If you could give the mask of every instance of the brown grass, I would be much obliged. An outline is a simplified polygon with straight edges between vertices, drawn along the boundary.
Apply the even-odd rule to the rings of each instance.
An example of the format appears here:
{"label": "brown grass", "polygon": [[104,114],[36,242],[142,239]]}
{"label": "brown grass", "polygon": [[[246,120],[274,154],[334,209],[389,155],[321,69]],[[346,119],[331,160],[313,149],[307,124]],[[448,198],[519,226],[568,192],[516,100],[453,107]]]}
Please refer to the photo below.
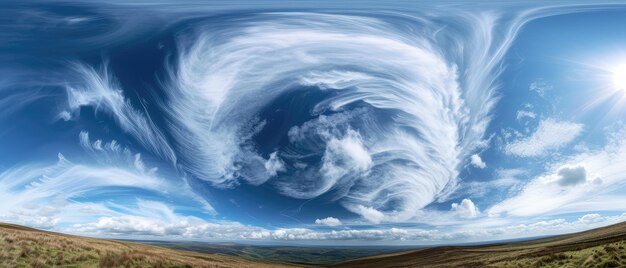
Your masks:
{"label": "brown grass", "polygon": [[287,264],[251,261],[238,258],[214,254],[206,254],[187,251],[169,249],[145,244],[74,236],[37,230],[15,225],[0,224],[0,267],[101,267],[295,267]]}
{"label": "brown grass", "polygon": [[332,267],[374,267],[378,268],[391,267],[626,267],[626,222],[614,225],[579,233],[515,243],[506,243],[476,246],[452,246],[428,248],[365,258],[336,264]]}

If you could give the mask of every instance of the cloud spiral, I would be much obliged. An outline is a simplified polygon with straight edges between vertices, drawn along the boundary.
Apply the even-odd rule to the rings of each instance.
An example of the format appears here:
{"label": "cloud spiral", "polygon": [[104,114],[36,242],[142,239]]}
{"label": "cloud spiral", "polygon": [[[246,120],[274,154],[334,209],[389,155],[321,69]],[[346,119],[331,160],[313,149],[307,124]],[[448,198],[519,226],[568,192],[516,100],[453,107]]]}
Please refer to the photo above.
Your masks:
{"label": "cloud spiral", "polygon": [[[243,182],[257,185],[269,182],[282,194],[297,198],[311,198],[330,193],[348,209],[356,213],[374,210],[387,216],[386,220],[405,220],[414,216],[416,211],[454,187],[460,164],[481,144],[490,109],[495,101],[493,90],[494,59],[502,55],[494,44],[483,47],[484,37],[491,34],[494,19],[491,15],[467,17],[479,29],[466,33],[439,33],[441,25],[433,21],[404,21],[390,25],[382,18],[347,15],[304,13],[267,13],[219,23],[214,21],[200,27],[194,36],[183,40],[177,64],[170,68],[171,82],[167,84],[170,101],[165,109],[171,119],[170,131],[175,140],[175,146],[186,154],[177,156],[184,170],[218,187],[228,187]],[[281,170],[267,170],[269,160],[282,164]],[[261,139],[266,130],[275,136],[271,143]],[[302,99],[307,101],[296,107],[288,104]],[[441,42],[448,42],[444,51]],[[271,122],[283,120],[282,125]],[[461,32],[463,23],[458,21]],[[283,117],[275,116],[282,111]]]}

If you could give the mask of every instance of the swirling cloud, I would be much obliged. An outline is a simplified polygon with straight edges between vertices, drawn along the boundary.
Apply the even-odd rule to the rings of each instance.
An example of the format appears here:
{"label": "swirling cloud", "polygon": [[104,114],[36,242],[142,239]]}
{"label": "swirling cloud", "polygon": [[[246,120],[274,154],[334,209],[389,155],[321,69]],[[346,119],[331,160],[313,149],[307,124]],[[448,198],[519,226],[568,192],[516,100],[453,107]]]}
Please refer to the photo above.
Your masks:
{"label": "swirling cloud", "polygon": [[[372,222],[403,221],[415,218],[419,210],[436,200],[445,201],[456,189],[460,169],[472,162],[479,167],[487,167],[474,152],[488,143],[483,139],[492,109],[497,100],[495,81],[501,70],[500,61],[521,26],[533,18],[570,11],[555,8],[551,11],[530,9],[505,19],[504,14],[495,11],[471,12],[461,9],[454,15],[417,14],[413,16],[304,13],[266,13],[198,21],[189,34],[179,36],[176,62],[168,65],[168,76],[162,84],[166,99],[158,103],[167,123],[163,129],[156,128],[148,115],[132,108],[110,74],[83,66],[76,69],[84,76],[85,86],[68,88],[70,110],[74,112],[84,104],[106,109],[126,132],[132,135],[151,151],[172,162],[181,172],[220,188],[234,187],[242,183],[254,185],[269,184],[278,192],[289,197],[308,199],[328,194],[349,210]],[[60,116],[67,119],[70,114],[66,112]]]}
{"label": "swirling cloud", "polygon": [[[386,214],[388,220],[405,220],[455,184],[459,165],[481,143],[490,108],[494,100],[492,82],[495,70],[492,61],[499,56],[486,51],[476,55],[455,54],[437,49],[437,41],[424,37],[436,33],[440,26],[433,22],[415,22],[410,30],[400,29],[378,18],[329,14],[295,13],[271,13],[200,28],[191,41],[186,39],[177,65],[171,69],[170,102],[165,108],[173,119],[171,131],[178,147],[186,153],[179,158],[186,171],[217,186],[230,186],[242,180],[252,184],[261,184],[269,180],[283,194],[299,198],[311,198],[333,191],[349,210],[359,214],[365,208]],[[281,97],[308,92],[323,96],[310,108],[308,120],[291,126],[287,136],[289,143],[275,147],[272,157],[260,150],[254,136],[263,131],[268,119],[261,112]],[[491,34],[495,17],[486,14],[480,17],[471,17],[482,35],[464,45],[468,50],[480,45],[471,43]],[[285,165],[285,172],[278,173],[264,165],[271,159],[280,159]],[[460,57],[473,57],[469,62],[480,62],[464,66]],[[475,33],[471,32],[463,37],[472,39]],[[418,30],[424,33],[417,36],[411,33]],[[459,76],[460,67],[464,74],[473,74]]]}

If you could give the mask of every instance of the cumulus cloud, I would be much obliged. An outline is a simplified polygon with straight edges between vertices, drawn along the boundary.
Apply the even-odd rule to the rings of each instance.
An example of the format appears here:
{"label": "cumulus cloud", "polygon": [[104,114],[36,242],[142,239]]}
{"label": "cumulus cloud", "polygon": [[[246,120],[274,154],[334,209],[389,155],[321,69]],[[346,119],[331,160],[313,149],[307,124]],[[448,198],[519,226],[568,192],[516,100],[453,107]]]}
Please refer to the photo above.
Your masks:
{"label": "cumulus cloud", "polygon": [[541,156],[547,152],[558,149],[568,144],[578,137],[583,130],[583,125],[581,124],[569,122],[562,122],[551,119],[545,119],[540,122],[536,130],[528,137],[516,140],[506,145],[505,150],[507,154],[525,157]]}
{"label": "cumulus cloud", "polygon": [[[137,199],[135,206],[131,207],[127,204],[116,208],[129,212],[127,214],[101,217],[92,222],[78,223],[64,230],[72,233],[93,235],[144,238],[149,237],[194,239],[205,240],[239,240],[243,239],[260,240],[292,241],[307,240],[341,240],[345,241],[354,240],[360,241],[365,240],[383,241],[404,240],[429,240],[438,236],[437,231],[418,229],[403,229],[399,228],[323,231],[305,228],[281,228],[273,230],[228,221],[212,222],[196,217],[182,215],[166,204],[160,202]],[[330,217],[316,220],[316,224],[320,224],[328,226],[337,226],[341,224],[337,218]]]}
{"label": "cumulus cloud", "polygon": [[451,211],[457,216],[463,218],[473,218],[477,217],[480,213],[480,211],[470,199],[464,199],[459,203],[452,203],[451,206]]}
{"label": "cumulus cloud", "polygon": [[482,169],[486,168],[487,165],[486,164],[478,154],[473,154],[471,157],[471,161],[472,165],[476,166],[477,167]]}
{"label": "cumulus cloud", "polygon": [[263,228],[243,225],[236,222],[208,222],[203,219],[191,216],[185,216],[178,213],[171,207],[161,202],[144,200],[138,199],[133,208],[127,204],[123,206],[118,206],[117,209],[121,209],[127,213],[119,215],[101,217],[94,221],[74,224],[67,231],[74,233],[96,234],[108,236],[137,237],[160,237],[215,240],[220,239],[242,239],[246,237],[251,237],[253,232],[258,232],[264,230]]}
{"label": "cumulus cloud", "polygon": [[76,224],[66,231],[81,234],[97,234],[105,236],[115,236],[143,238],[150,237],[195,239],[193,240],[237,240],[246,239],[250,240],[299,241],[361,241],[365,240],[376,241],[430,240],[439,237],[438,231],[419,229],[406,229],[398,228],[378,229],[344,230],[322,231],[305,228],[283,228],[272,230],[242,224],[235,222],[208,222],[200,218],[185,216],[173,213],[172,218],[158,218],[141,215],[126,215],[110,217],[102,217],[95,221],[81,224]]}
{"label": "cumulus cloud", "polygon": [[621,222],[626,220],[626,213],[611,216],[585,215],[573,221],[569,221],[560,218],[517,224],[504,223],[500,225],[489,225],[485,227],[477,225],[472,228],[463,227],[454,229],[429,230],[414,228],[401,228],[393,227],[385,229],[369,229],[329,231],[322,231],[300,228],[281,229],[272,231],[265,231],[255,234],[257,238],[265,238],[277,240],[343,240],[347,241],[354,240],[391,241],[411,241],[410,243],[419,242],[423,244],[457,241],[484,241],[488,239],[503,239],[573,232],[577,232]]}
{"label": "cumulus cloud", "polygon": [[566,166],[561,168],[557,171],[558,177],[557,182],[562,186],[570,186],[582,183],[586,181],[587,179],[586,171],[584,166],[568,167]]}
{"label": "cumulus cloud", "polygon": [[317,219],[315,220],[315,224],[329,226],[338,226],[342,225],[342,223],[339,219],[332,217],[326,217],[328,218],[321,219]]}
{"label": "cumulus cloud", "polygon": [[238,223],[211,223],[191,217],[186,217],[180,218],[176,221],[164,221],[160,219],[124,215],[126,216],[100,218],[96,223],[78,224],[73,226],[77,232],[84,233],[93,233],[113,235],[133,235],[159,237],[174,237],[192,239],[217,240],[234,240],[252,238],[263,228],[246,226]]}
{"label": "cumulus cloud", "polygon": [[271,153],[269,158],[265,163],[264,165],[267,172],[270,176],[276,176],[279,172],[284,171],[286,170],[284,164],[284,162],[278,157],[277,152],[272,152],[274,153]]}
{"label": "cumulus cloud", "polygon": [[[159,202],[138,200],[138,202],[149,202],[149,208],[139,207],[132,210],[133,214],[103,217],[94,221],[73,225],[64,231],[80,234],[87,234],[114,237],[119,236],[124,237],[161,239],[166,238],[189,239],[206,241],[219,240],[239,240],[243,239],[252,240],[277,241],[330,241],[360,243],[364,241],[388,241],[428,244],[465,241],[483,241],[487,239],[505,239],[559,233],[575,232],[616,223],[626,220],[626,213],[612,216],[602,216],[598,214],[592,214],[584,215],[573,221],[568,221],[560,218],[516,224],[508,224],[504,221],[499,225],[490,225],[484,226],[479,223],[471,228],[461,227],[448,227],[441,229],[401,228],[396,227],[384,228],[367,228],[334,230],[330,231],[305,228],[281,228],[272,230],[228,221],[212,222],[200,218],[189,216],[184,216],[176,212],[171,208]],[[167,215],[165,218],[159,214]]]}

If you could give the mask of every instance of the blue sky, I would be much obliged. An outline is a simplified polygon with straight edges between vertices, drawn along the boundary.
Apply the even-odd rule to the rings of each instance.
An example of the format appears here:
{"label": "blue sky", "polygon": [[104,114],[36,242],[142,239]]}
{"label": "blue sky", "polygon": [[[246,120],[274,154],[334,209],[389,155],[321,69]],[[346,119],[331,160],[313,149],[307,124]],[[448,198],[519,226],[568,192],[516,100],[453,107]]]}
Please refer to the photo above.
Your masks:
{"label": "blue sky", "polygon": [[336,3],[257,3],[199,4],[141,3],[137,5],[27,2],[3,4],[0,26],[0,106],[0,214],[0,221],[83,235],[122,238],[245,242],[249,243],[421,245],[471,242],[556,234],[588,229],[626,220],[625,85],[626,43],[624,7],[617,5],[480,4],[471,6],[398,3],[392,7],[363,1],[356,10]]}

